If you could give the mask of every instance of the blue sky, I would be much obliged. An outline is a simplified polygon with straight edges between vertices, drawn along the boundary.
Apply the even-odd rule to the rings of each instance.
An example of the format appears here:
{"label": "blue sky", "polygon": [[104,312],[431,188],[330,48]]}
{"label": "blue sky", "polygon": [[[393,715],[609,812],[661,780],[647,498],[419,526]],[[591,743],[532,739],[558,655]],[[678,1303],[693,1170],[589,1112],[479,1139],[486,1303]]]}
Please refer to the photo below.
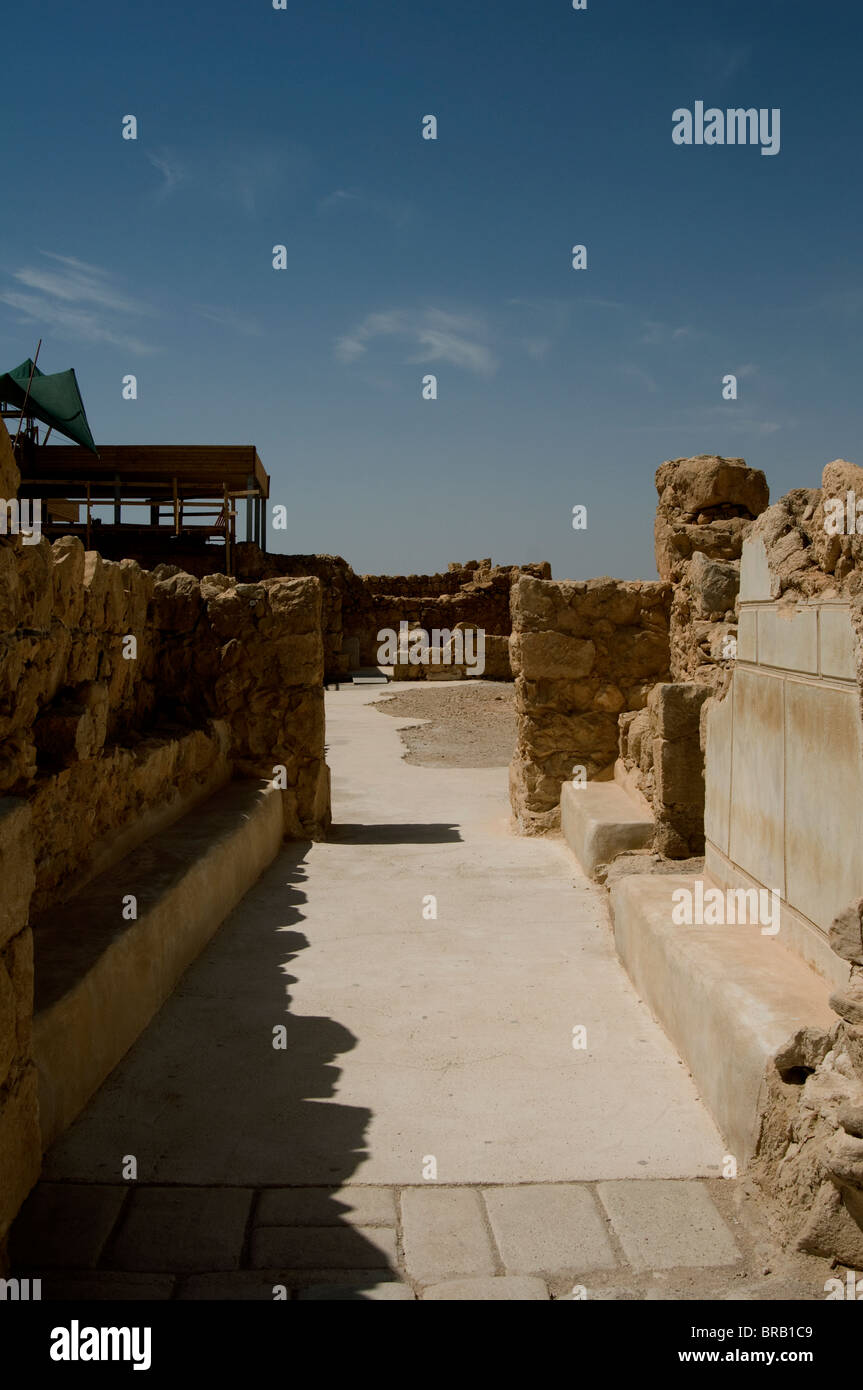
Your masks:
{"label": "blue sky", "polygon": [[[793,486],[817,486],[824,463],[840,455],[861,463],[861,234],[859,73],[863,19],[852,1],[732,0],[711,7],[686,0],[591,0],[581,13],[567,0],[290,0],[282,12],[266,0],[182,4],[91,0],[83,7],[33,0],[16,11],[2,82],[6,214],[0,225],[0,366],[12,367],[44,340],[40,364],[47,372],[75,366],[96,443],[254,443],[273,479],[272,501],[288,505],[289,531],[270,534],[271,549],[341,553],[361,572],[424,572],[485,555],[509,564],[548,558],[557,577],[653,577],[654,470],[664,459],[703,451],[743,457],[766,472],[774,500]],[[695,104],[781,109],[781,153],[764,158],[757,147],[680,147],[671,142],[672,111]],[[572,505],[588,506],[588,530],[571,530]],[[738,400],[722,401],[724,374],[738,374]],[[438,116],[438,141],[421,139],[422,116]],[[588,269],[571,269],[572,244],[588,246]],[[421,399],[424,373],[437,374],[438,400]],[[138,376],[139,400],[121,399],[125,374]],[[138,117],[138,141],[120,138],[124,115]],[[274,244],[288,246],[287,270],[272,269]]]}

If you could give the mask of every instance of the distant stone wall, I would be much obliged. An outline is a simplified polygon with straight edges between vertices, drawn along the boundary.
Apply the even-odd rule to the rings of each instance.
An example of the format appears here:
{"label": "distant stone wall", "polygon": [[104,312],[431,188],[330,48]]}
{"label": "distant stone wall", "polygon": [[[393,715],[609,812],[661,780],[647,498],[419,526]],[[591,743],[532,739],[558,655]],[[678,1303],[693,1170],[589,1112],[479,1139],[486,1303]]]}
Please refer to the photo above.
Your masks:
{"label": "distant stone wall", "polygon": [[[417,576],[358,576],[344,559],[335,556],[263,554],[256,545],[242,544],[236,547],[236,576],[249,581],[282,576],[316,575],[323,588],[322,619],[326,680],[332,680],[346,674],[353,664],[370,667],[378,663],[379,632],[390,629],[398,633],[401,622],[426,629],[452,630],[461,624],[482,628],[489,636],[508,637],[511,629],[510,592],[513,584],[522,574],[551,579],[551,570],[547,562],[519,567],[493,566],[490,560],[450,566],[447,573]],[[510,679],[510,671],[497,653],[490,678]]]}
{"label": "distant stone wall", "polygon": [[523,576],[513,585],[510,654],[515,679],[519,739],[510,771],[510,795],[516,825],[521,833],[538,833],[558,826],[561,784],[582,766],[588,779],[610,772],[618,750],[618,716],[644,707],[653,684],[670,678],[668,627],[672,588],[665,582],[627,582],[604,577],[584,582],[546,581]]}

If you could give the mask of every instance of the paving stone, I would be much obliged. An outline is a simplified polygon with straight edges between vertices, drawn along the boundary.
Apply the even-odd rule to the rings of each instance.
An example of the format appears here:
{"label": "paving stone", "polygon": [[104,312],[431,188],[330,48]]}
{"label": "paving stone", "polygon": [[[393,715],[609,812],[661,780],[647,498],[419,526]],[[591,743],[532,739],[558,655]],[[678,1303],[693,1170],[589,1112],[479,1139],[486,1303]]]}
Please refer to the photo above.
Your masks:
{"label": "paving stone", "polygon": [[718,1211],[705,1187],[696,1182],[651,1180],[624,1181],[598,1183],[597,1190],[629,1262],[635,1270],[668,1269],[679,1267],[711,1267],[735,1264],[742,1258],[730,1229]]}
{"label": "paving stone", "polygon": [[403,1244],[405,1264],[410,1277],[422,1283],[439,1282],[449,1277],[496,1274],[495,1258],[483,1218],[483,1213],[478,1191],[466,1188],[406,1188],[402,1193]]}
{"label": "paving stone", "polygon": [[260,1193],[254,1220],[256,1226],[306,1226],[321,1227],[329,1225],[374,1226],[396,1226],[395,1194],[393,1188],[344,1186],[339,1188],[296,1188],[266,1189]]}
{"label": "paving stone", "polygon": [[26,1201],[13,1228],[10,1243],[10,1254],[13,1268],[32,1269],[37,1272],[53,1268],[70,1269],[94,1268],[129,1192],[128,1186],[39,1183]]}
{"label": "paving stone", "polygon": [[239,1268],[253,1191],[245,1188],[142,1187],[135,1190],[117,1235],[106,1252],[105,1260],[112,1268],[146,1271],[217,1271]]}
{"label": "paving stone", "polygon": [[589,1188],[578,1184],[555,1184],[486,1189],[483,1193],[493,1233],[508,1274],[533,1274],[569,1271],[577,1275],[587,1270],[612,1268],[618,1263],[608,1235],[605,1220]]}
{"label": "paving stone", "polygon": [[277,1272],[241,1270],[241,1271],[200,1274],[191,1275],[179,1281],[176,1298],[181,1301],[254,1301],[275,1302],[274,1287],[283,1286],[287,1292],[287,1301],[291,1300],[292,1281]]}
{"label": "paving stone", "polygon": [[386,1228],[338,1227],[291,1227],[263,1226],[254,1231],[251,1247],[251,1265],[256,1269],[282,1268],[286,1269],[325,1268],[345,1270],[396,1267],[395,1231]]}
{"label": "paving stone", "polygon": [[166,1301],[172,1298],[176,1279],[170,1275],[139,1274],[110,1271],[59,1271],[42,1280],[42,1301],[63,1301],[78,1302],[101,1301]]}
{"label": "paving stone", "polygon": [[397,1282],[383,1282],[376,1285],[315,1285],[300,1291],[298,1297],[302,1301],[415,1301],[415,1296],[409,1285]]}
{"label": "paving stone", "polygon": [[468,1278],[445,1281],[425,1288],[422,1295],[423,1301],[549,1301],[549,1294],[545,1283],[538,1278],[501,1276],[488,1278]]}

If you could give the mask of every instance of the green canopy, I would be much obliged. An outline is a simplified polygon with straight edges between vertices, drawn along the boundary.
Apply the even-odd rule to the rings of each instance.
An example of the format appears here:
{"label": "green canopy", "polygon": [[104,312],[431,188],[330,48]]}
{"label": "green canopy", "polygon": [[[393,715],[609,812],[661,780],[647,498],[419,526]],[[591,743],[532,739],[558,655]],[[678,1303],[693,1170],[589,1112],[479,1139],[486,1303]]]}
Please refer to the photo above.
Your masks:
{"label": "green canopy", "polygon": [[12,370],[0,375],[0,401],[20,409],[26,404],[26,413],[91,451],[98,453],[89,427],[74,370],[50,374],[42,373],[30,358]]}

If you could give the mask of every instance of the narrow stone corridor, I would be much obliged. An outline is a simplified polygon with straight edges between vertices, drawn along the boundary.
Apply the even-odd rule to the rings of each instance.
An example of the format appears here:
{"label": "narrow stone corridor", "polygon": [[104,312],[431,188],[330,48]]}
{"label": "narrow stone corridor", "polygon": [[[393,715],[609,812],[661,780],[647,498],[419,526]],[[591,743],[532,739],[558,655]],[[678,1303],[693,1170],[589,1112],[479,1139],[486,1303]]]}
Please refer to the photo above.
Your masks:
{"label": "narrow stone corridor", "polygon": [[[328,842],[288,845],[184,976],[178,989],[45,1161],[43,1176],[13,1230],[12,1260],[43,1278],[43,1297],[380,1297],[415,1298],[682,1297],[790,1296],[788,1288],[747,1295],[742,1286],[771,1274],[758,1238],[744,1223],[722,1174],[723,1142],[669,1041],[641,1003],[614,953],[602,892],[584,878],[561,839],[510,836],[505,768],[435,769],[405,763],[396,721],[370,707],[380,690],[351,686],[327,693],[328,760],[332,769],[334,826]],[[819,1297],[804,1277],[792,1296]]]}

